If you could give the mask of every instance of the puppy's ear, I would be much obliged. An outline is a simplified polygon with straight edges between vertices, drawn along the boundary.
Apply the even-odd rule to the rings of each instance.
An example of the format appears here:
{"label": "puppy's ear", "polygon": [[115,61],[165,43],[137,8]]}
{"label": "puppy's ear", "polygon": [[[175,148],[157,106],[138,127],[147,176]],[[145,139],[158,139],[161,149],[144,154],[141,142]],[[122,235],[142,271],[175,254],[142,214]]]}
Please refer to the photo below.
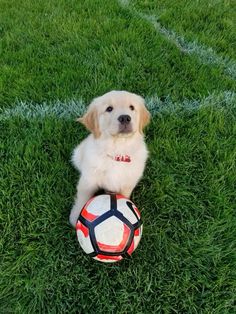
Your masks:
{"label": "puppy's ear", "polygon": [[139,127],[139,131],[142,135],[143,134],[143,130],[149,123],[151,118],[151,114],[150,113],[146,108],[143,100],[140,110],[140,116]]}
{"label": "puppy's ear", "polygon": [[90,106],[90,107],[87,112],[82,118],[78,118],[77,121],[83,124],[89,131],[93,133],[94,137],[96,138],[100,137],[101,133],[99,129],[98,116],[98,114],[96,109],[94,106]]}

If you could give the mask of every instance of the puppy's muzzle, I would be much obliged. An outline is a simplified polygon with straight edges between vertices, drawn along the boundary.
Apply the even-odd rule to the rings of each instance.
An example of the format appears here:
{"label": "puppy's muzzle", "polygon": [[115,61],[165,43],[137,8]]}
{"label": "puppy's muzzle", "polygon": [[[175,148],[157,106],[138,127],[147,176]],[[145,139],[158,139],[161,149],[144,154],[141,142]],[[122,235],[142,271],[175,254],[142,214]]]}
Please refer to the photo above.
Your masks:
{"label": "puppy's muzzle", "polygon": [[120,115],[118,118],[119,123],[120,121],[119,128],[119,132],[122,133],[128,133],[132,132],[132,130],[131,117],[128,115]]}

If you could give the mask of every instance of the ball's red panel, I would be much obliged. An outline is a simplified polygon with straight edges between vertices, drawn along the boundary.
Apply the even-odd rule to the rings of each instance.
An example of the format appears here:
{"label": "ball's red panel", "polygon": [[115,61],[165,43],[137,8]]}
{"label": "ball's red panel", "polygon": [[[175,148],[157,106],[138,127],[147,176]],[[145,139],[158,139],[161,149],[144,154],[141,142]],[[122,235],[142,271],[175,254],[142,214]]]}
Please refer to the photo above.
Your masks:
{"label": "ball's red panel", "polygon": [[121,199],[125,198],[123,195],[119,194],[117,194],[116,197],[116,199]]}
{"label": "ball's red panel", "polygon": [[132,240],[132,242],[128,250],[127,251],[127,252],[130,256],[133,252],[134,250],[134,240]]}
{"label": "ball's red panel", "polygon": [[139,236],[140,234],[140,229],[138,227],[134,232],[134,236]]}
{"label": "ball's red panel", "polygon": [[137,207],[135,206],[133,206],[134,209],[136,213],[139,218],[141,217],[141,215]]}
{"label": "ball's red panel", "polygon": [[100,254],[99,254],[95,257],[97,258],[104,261],[109,260],[111,260],[118,261],[122,259],[122,256],[108,256]]}
{"label": "ball's red panel", "polygon": [[81,213],[81,217],[82,216],[87,220],[91,222],[95,220],[98,216],[88,212],[86,208],[84,207]]}
{"label": "ball's red panel", "polygon": [[97,242],[99,249],[105,252],[122,252],[124,249],[127,243],[131,232],[129,228],[126,224],[123,224],[124,229],[123,233],[123,237],[121,243],[120,241],[119,245],[109,245],[104,243],[98,242]]}
{"label": "ball's red panel", "polygon": [[88,237],[89,233],[89,231],[87,227],[83,225],[80,221],[78,221],[76,227],[77,232],[78,230],[82,231],[85,237]]}

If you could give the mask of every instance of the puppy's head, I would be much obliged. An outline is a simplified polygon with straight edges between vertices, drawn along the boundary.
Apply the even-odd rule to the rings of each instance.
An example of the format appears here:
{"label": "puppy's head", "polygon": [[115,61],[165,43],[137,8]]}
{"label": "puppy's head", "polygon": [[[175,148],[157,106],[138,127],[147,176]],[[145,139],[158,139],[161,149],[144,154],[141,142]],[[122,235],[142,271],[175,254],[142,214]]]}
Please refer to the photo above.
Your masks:
{"label": "puppy's head", "polygon": [[150,118],[150,114],[146,108],[143,98],[135,94],[124,91],[112,91],[102,96],[95,98],[89,106],[87,113],[83,117],[78,119],[89,130],[94,134],[95,138],[102,136],[100,135],[109,136],[129,137],[137,132],[142,133],[144,128],[149,122]]}

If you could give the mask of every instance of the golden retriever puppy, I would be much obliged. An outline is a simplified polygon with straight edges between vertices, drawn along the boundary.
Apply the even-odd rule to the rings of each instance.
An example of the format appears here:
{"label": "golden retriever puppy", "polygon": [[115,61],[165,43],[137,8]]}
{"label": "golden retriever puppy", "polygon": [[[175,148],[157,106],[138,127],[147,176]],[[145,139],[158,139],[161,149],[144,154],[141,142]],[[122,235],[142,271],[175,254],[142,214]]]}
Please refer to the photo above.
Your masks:
{"label": "golden retriever puppy", "polygon": [[77,193],[74,205],[70,214],[70,223],[75,226],[81,210],[86,202],[100,189],[107,191],[121,194],[129,198],[134,188],[142,176],[147,158],[148,154],[147,148],[144,141],[143,129],[149,122],[150,118],[150,114],[145,106],[143,98],[135,94],[124,91],[111,91],[100,97],[93,100],[84,116],[78,120],[92,133],[76,147],[73,153],[72,160],[75,167],[80,171],[81,175],[80,179],[77,185]]}

